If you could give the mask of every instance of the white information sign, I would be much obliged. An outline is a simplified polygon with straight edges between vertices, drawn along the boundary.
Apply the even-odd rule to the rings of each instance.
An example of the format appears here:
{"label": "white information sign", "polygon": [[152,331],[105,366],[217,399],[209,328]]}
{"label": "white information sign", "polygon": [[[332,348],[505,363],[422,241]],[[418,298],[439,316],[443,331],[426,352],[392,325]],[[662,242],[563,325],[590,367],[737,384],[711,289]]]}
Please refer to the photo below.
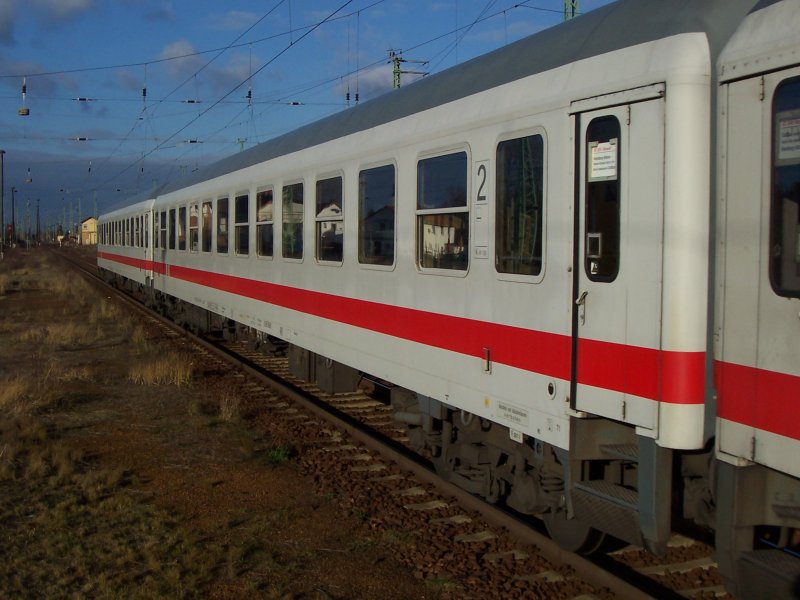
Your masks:
{"label": "white information sign", "polygon": [[784,113],[777,114],[777,163],[781,166],[791,165],[800,163],[800,115],[797,110]]}
{"label": "white information sign", "polygon": [[605,142],[591,142],[589,145],[589,181],[594,181],[613,180],[617,179],[618,167],[618,140],[615,138]]}
{"label": "white information sign", "polygon": [[499,417],[505,420],[521,426],[528,426],[529,422],[529,414],[527,409],[502,401],[499,401],[497,407],[497,412]]}

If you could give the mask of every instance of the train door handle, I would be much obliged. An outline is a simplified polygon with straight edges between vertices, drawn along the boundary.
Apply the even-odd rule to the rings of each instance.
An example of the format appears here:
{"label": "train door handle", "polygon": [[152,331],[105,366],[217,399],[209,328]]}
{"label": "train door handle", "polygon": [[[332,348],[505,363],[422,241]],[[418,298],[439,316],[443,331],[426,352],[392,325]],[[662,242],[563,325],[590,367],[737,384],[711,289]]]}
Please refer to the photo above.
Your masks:
{"label": "train door handle", "polygon": [[575,302],[576,305],[580,307],[579,310],[579,320],[581,325],[585,325],[585,316],[586,302],[586,298],[588,294],[588,291],[583,291],[579,297]]}

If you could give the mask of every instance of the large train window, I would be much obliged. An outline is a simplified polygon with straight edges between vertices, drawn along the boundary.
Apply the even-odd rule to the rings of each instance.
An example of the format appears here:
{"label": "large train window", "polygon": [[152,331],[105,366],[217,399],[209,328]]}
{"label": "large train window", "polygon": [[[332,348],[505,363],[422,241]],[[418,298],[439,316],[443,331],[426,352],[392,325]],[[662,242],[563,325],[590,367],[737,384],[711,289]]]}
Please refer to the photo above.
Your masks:
{"label": "large train window", "polygon": [[364,264],[390,266],[394,264],[395,246],[395,166],[391,164],[359,171],[359,263]]}
{"label": "large train window", "polygon": [[199,205],[196,203],[192,203],[189,208],[189,250],[196,253],[199,249]]}
{"label": "large train window", "polygon": [[169,210],[169,250],[176,250],[176,209],[173,208]]}
{"label": "large train window", "polygon": [[774,140],[772,153],[772,186],[770,240],[771,255],[770,266],[770,277],[774,291],[783,296],[800,297],[800,79],[796,78],[781,83],[776,90],[773,103]]}
{"label": "large train window", "polygon": [[283,258],[303,259],[303,214],[304,210],[303,183],[296,183],[289,185],[284,185],[282,193],[282,254]]}
{"label": "large train window", "polygon": [[185,206],[179,207],[178,216],[177,232],[178,238],[178,250],[186,250],[186,224],[187,210]]}
{"label": "large train window", "polygon": [[273,235],[273,221],[274,217],[273,202],[273,189],[271,188],[260,188],[256,194],[256,229],[257,255],[261,257],[272,257],[274,240]]}
{"label": "large train window", "polygon": [[249,253],[249,193],[245,192],[241,192],[235,196],[235,254],[247,256]]}
{"label": "large train window", "polygon": [[228,232],[229,202],[227,197],[222,197],[217,199],[217,240],[216,251],[219,253],[228,253]]}
{"label": "large train window", "polygon": [[417,199],[418,265],[424,268],[467,270],[468,263],[469,216],[467,202],[467,155],[464,151],[425,159],[418,161]]}
{"label": "large train window", "polygon": [[167,247],[167,215],[166,211],[160,211],[160,247],[165,250]]}
{"label": "large train window", "polygon": [[207,200],[202,203],[201,214],[202,225],[201,226],[201,247],[203,252],[210,252],[212,248],[212,227],[213,219],[212,204],[211,200]]}
{"label": "large train window", "polygon": [[615,279],[619,271],[620,257],[620,126],[616,116],[603,116],[592,120],[588,126],[586,134],[586,175],[585,210],[586,236],[584,250],[584,260],[587,277],[592,281],[609,282]]}
{"label": "large train window", "polygon": [[495,244],[495,265],[498,272],[522,275],[540,275],[542,267],[542,238],[544,209],[543,186],[544,142],[542,135],[533,135],[501,142],[497,148]]}
{"label": "large train window", "polygon": [[343,258],[343,238],[344,234],[343,215],[343,181],[341,176],[319,180],[316,184],[316,224],[317,260],[321,261],[341,263]]}

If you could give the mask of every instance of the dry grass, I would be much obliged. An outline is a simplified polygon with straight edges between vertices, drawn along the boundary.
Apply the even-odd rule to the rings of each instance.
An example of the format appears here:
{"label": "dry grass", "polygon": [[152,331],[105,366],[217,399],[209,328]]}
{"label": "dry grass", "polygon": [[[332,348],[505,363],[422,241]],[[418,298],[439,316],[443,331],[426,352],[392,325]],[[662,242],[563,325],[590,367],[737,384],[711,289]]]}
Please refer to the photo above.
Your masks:
{"label": "dry grass", "polygon": [[3,483],[3,501],[0,505],[0,520],[3,524],[3,559],[0,563],[0,597],[18,598],[95,597],[117,598],[122,597],[160,598],[201,597],[226,557],[222,546],[197,541],[162,509],[135,500],[126,491],[135,481],[129,474],[118,469],[102,469],[78,451],[60,442],[37,419],[0,419],[0,479]]}
{"label": "dry grass", "polygon": [[7,379],[0,384],[0,411],[7,415],[19,415],[29,412],[33,402],[32,397],[33,387],[29,382],[27,378],[20,376],[17,376]]}
{"label": "dry grass", "polygon": [[89,313],[88,324],[97,325],[105,321],[121,319],[123,317],[122,313],[118,307],[106,298],[101,298],[100,300],[92,305]]}
{"label": "dry grass", "polygon": [[88,382],[94,379],[92,369],[87,365],[65,365],[61,362],[57,361],[51,361],[48,365],[42,378],[42,386],[52,385],[52,382],[62,383],[77,382]]}
{"label": "dry grass", "polygon": [[77,322],[65,320],[23,330],[17,334],[17,341],[27,344],[40,344],[47,343],[62,348],[88,346],[98,341],[98,333],[96,328]]}
{"label": "dry grass", "polygon": [[219,399],[219,416],[222,421],[229,422],[235,422],[239,420],[241,415],[240,410],[240,401],[237,395],[229,391],[227,391],[222,393]]}
{"label": "dry grass", "polygon": [[131,382],[141,385],[154,385],[167,384],[182,386],[190,384],[192,380],[193,368],[191,357],[175,352],[169,352],[153,356],[148,356],[141,358],[130,367],[128,377]]}
{"label": "dry grass", "polygon": [[[147,346],[146,332],[109,301],[89,288],[80,277],[68,277],[34,254],[24,256],[25,264],[0,263],[0,294],[6,310],[15,301],[13,318],[8,311],[0,326],[0,363],[14,365],[15,375],[0,375],[0,522],[3,559],[0,563],[0,598],[96,597],[101,598],[175,598],[204,597],[226,561],[227,549],[206,540],[196,540],[188,529],[161,509],[141,501],[135,489],[139,484],[134,474],[102,464],[71,446],[75,424],[81,422],[79,407],[104,395],[102,388],[86,386],[103,367],[89,362],[94,355],[78,353],[99,341],[133,341],[126,349],[124,345],[115,346],[114,352],[142,356],[142,380],[186,386],[193,378],[190,358]],[[62,435],[62,427],[70,428],[70,436]],[[31,294],[32,302],[21,296]]]}

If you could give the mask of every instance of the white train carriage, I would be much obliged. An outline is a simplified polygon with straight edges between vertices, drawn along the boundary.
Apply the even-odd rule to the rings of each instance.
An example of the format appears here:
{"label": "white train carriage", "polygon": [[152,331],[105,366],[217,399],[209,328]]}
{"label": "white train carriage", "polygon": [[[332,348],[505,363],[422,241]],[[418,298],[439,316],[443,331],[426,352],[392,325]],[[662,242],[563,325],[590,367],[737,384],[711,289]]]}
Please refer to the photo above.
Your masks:
{"label": "white train carriage", "polygon": [[[231,157],[159,192],[152,207],[152,277],[154,298],[178,311],[185,322],[204,328],[212,314],[394,384],[392,403],[419,447],[428,447],[444,477],[492,500],[501,499],[521,512],[542,515],[551,533],[566,548],[589,552],[608,534],[663,551],[674,523],[687,518],[712,528],[718,515],[713,446],[731,462],[751,460],[785,474],[782,498],[798,491],[797,474],[783,453],[797,450],[797,433],[760,428],[758,421],[730,419],[725,410],[745,404],[728,396],[743,368],[781,373],[796,385],[796,352],[780,358],[782,349],[798,346],[784,321],[798,310],[796,296],[769,282],[770,247],[755,243],[777,228],[769,222],[771,177],[750,179],[756,163],[772,174],[770,151],[759,141],[775,128],[791,138],[795,108],[779,108],[779,116],[747,116],[744,110],[768,110],[744,101],[737,120],[724,111],[730,100],[759,73],[776,69],[740,30],[722,61],[720,150],[716,150],[717,57],[735,29],[769,31],[765,15],[796,23],[797,0],[754,4],[754,0],[624,0]],[[743,213],[722,193],[717,287],[711,286],[714,154],[730,162],[730,143],[737,135],[754,141],[735,143],[741,163],[725,164],[717,189],[737,189]],[[770,317],[762,359],[753,344],[764,317],[747,298],[760,276],[759,294],[773,293]],[[758,545],[736,535],[721,563],[732,586],[737,586],[736,561]],[[793,169],[791,142],[777,147],[779,168]],[[757,457],[742,439],[741,427],[760,435]],[[720,510],[730,527],[753,517]],[[794,41],[781,49],[787,69],[798,50]],[[715,364],[720,393],[718,424],[711,374]],[[782,204],[781,223],[790,222],[797,204]],[[761,209],[745,197],[751,187],[763,198]],[[727,272],[743,261],[754,273]],[[796,495],[787,500],[790,515],[799,507]],[[794,517],[770,525],[798,527]],[[116,262],[110,250],[103,258],[108,269]]]}
{"label": "white train carriage", "polygon": [[[776,548],[793,543],[797,551],[800,522],[800,343],[800,44],[800,1],[764,2],[739,27],[720,59],[718,227],[717,231],[716,298],[714,338],[717,420],[718,491],[717,546],[729,589],[743,596],[774,597],[770,581],[777,579],[800,595],[800,570],[794,560]],[[774,578],[758,577],[758,571],[772,571]],[[732,576],[740,574],[737,588]],[[753,553],[753,541],[761,550]]]}
{"label": "white train carriage", "polygon": [[151,232],[152,224],[152,209],[157,192],[153,191],[132,199],[126,205],[100,216],[98,220],[98,233],[97,264],[101,273],[117,274],[133,285],[148,287],[152,286],[153,270],[153,257]]}

